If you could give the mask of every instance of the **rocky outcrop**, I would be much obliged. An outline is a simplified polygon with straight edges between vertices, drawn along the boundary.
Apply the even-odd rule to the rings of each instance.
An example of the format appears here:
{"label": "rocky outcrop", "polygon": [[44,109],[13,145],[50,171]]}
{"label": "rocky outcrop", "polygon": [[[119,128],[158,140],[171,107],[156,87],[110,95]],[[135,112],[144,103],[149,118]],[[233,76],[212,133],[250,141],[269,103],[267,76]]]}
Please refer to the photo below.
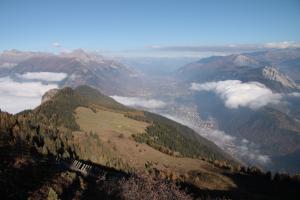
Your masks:
{"label": "rocky outcrop", "polygon": [[277,68],[269,66],[267,66],[263,68],[262,73],[265,78],[270,80],[275,81],[281,84],[282,86],[294,89],[300,89],[300,87],[292,80],[287,76],[279,71]]}
{"label": "rocky outcrop", "polygon": [[55,96],[59,90],[60,89],[51,89],[45,93],[42,97],[41,103],[43,103],[49,100]]}

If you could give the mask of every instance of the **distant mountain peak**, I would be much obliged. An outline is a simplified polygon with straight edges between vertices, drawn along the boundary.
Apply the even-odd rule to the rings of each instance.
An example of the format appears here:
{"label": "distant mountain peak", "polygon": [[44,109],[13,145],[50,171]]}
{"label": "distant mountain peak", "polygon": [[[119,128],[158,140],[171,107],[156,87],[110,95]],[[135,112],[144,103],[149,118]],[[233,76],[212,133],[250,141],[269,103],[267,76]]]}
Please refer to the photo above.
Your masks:
{"label": "distant mountain peak", "polygon": [[75,58],[77,61],[85,63],[93,62],[100,63],[104,63],[104,59],[101,55],[94,53],[87,52],[82,49],[76,49],[69,53],[62,53],[61,56],[64,57]]}
{"label": "distant mountain peak", "polygon": [[265,78],[270,80],[278,82],[282,85],[286,87],[292,88],[295,89],[300,89],[300,87],[292,80],[287,76],[281,72],[275,67],[270,66],[266,66],[262,69],[262,73]]}
{"label": "distant mountain peak", "polygon": [[77,49],[73,50],[70,54],[69,52],[69,55],[72,56],[80,58],[90,58],[90,55],[82,49]]}
{"label": "distant mountain peak", "polygon": [[16,49],[12,49],[10,50],[5,50],[4,49],[3,54],[19,54],[23,52]]}
{"label": "distant mountain peak", "polygon": [[233,62],[235,65],[240,66],[256,66],[260,63],[254,59],[251,58],[244,55],[238,55],[234,58]]}

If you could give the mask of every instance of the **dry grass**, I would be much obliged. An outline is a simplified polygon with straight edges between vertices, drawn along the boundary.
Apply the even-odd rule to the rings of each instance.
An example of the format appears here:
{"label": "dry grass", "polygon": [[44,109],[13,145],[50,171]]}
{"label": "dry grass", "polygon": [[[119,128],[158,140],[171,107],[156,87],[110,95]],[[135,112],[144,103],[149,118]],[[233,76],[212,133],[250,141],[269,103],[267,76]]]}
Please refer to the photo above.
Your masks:
{"label": "dry grass", "polygon": [[92,131],[97,132],[101,139],[108,139],[117,135],[118,137],[122,133],[125,137],[129,137],[133,134],[144,133],[145,129],[149,124],[144,122],[138,121],[125,117],[124,118],[124,114],[110,111],[101,110],[99,109],[95,112],[88,108],[79,107],[74,111],[78,114],[75,115],[76,121],[80,126],[81,129],[88,132]]}
{"label": "dry grass", "polygon": [[[97,134],[107,149],[113,149],[113,154],[118,157],[121,158],[133,168],[140,170],[150,169],[153,168],[158,169],[166,174],[166,177],[172,177],[175,173],[177,177],[182,177],[188,173],[188,181],[191,182],[201,188],[206,189],[223,189],[225,190],[236,187],[232,180],[227,177],[222,175],[223,169],[217,168],[212,164],[202,160],[197,159],[177,157],[165,154],[145,144],[138,143],[132,139],[131,135],[134,134],[142,133],[149,124],[147,123],[127,118],[122,114],[111,111],[98,110],[95,112],[87,108],[80,107],[76,109],[75,118],[81,129],[86,132],[94,131]],[[199,175],[191,175],[190,172],[194,172],[197,171]]]}

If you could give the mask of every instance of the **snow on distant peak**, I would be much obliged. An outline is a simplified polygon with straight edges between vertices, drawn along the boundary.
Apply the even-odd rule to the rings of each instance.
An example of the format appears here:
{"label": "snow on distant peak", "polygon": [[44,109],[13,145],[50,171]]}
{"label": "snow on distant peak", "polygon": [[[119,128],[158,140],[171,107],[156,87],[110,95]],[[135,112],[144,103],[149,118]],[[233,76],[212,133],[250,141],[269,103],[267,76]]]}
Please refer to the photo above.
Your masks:
{"label": "snow on distant peak", "polygon": [[91,52],[87,52],[82,49],[76,49],[69,53],[61,53],[61,56],[64,57],[68,57],[77,59],[78,61],[86,63],[91,62],[104,63],[104,58],[100,55],[96,53]]}
{"label": "snow on distant peak", "polygon": [[257,66],[258,64],[259,63],[255,60],[244,55],[237,55],[233,62],[234,62],[235,65],[242,66]]}

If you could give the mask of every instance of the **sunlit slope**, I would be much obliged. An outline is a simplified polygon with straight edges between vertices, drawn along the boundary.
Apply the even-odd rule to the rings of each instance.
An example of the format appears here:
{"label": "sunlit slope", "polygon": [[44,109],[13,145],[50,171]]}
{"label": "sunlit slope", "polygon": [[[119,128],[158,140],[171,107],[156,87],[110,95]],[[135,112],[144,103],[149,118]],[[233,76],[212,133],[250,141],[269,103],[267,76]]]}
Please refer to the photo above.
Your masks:
{"label": "sunlit slope", "polygon": [[99,137],[102,142],[102,145],[108,149],[112,149],[114,154],[128,164],[130,168],[137,170],[148,170],[155,169],[160,171],[165,176],[174,176],[174,178],[184,177],[187,179],[192,180],[198,176],[193,177],[192,173],[196,172],[202,175],[203,179],[201,182],[197,183],[199,187],[213,189],[217,188],[222,189],[227,189],[235,187],[235,184],[227,177],[222,175],[223,170],[206,161],[199,159],[184,157],[179,154],[170,154],[162,152],[145,143],[140,143],[134,140],[132,135],[137,134],[147,134],[146,128],[151,124],[144,122],[131,119],[126,117],[122,114],[111,111],[98,110],[94,111],[88,108],[80,107],[76,109],[75,119],[83,132],[91,132]]}
{"label": "sunlit slope", "polygon": [[[143,124],[142,128],[146,129],[147,135],[143,134],[143,138],[135,138],[135,140],[140,140],[140,142],[144,142],[151,146],[157,147],[161,146],[169,149],[174,152],[178,152],[183,156],[194,157],[198,157],[210,159],[226,160],[231,159],[214,144],[206,139],[200,136],[195,132],[189,128],[163,117],[158,115],[129,108],[102,94],[97,90],[88,86],[80,86],[75,89],[65,88],[61,90],[51,99],[45,102],[33,111],[40,120],[46,119],[54,125],[67,128],[73,131],[79,131],[90,123],[93,123],[94,120],[99,121],[98,126],[102,123],[102,127],[108,126],[105,132],[120,128],[120,133],[127,134],[137,134],[137,131],[130,131],[130,129],[137,129],[141,134],[143,132],[140,124]],[[83,107],[91,109],[93,113],[102,112],[104,115],[89,116],[90,120],[85,119],[85,122],[79,126],[75,119],[76,109],[80,107]],[[108,119],[103,119],[106,113]],[[104,111],[114,112],[115,114],[105,112]],[[84,130],[88,132],[92,130]]]}
{"label": "sunlit slope", "polygon": [[67,88],[62,89],[51,99],[47,101],[33,111],[37,119],[51,124],[71,131],[71,137],[68,141],[77,157],[82,159],[128,171],[137,170],[159,170],[167,177],[184,177],[188,180],[193,182],[197,176],[191,175],[196,171],[200,173],[204,178],[199,186],[212,189],[216,187],[227,189],[235,186],[229,179],[222,175],[222,170],[216,167],[212,162],[214,161],[232,163],[232,159],[213,143],[200,136],[192,130],[186,127],[168,119],[155,114],[128,108],[120,104],[96,90],[88,86],[80,86],[75,89]]}

